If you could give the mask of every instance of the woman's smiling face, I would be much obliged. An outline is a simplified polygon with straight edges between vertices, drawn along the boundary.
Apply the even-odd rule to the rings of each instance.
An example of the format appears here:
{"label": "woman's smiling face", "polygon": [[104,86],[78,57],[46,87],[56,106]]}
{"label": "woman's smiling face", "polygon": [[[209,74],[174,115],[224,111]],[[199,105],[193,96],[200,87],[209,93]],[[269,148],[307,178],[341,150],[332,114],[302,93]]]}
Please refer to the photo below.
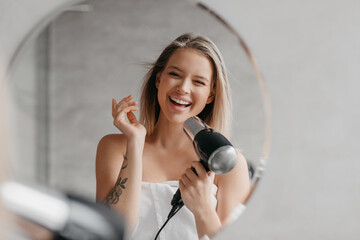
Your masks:
{"label": "woman's smiling face", "polygon": [[196,50],[188,48],[176,50],[169,59],[163,71],[157,75],[156,86],[158,90],[158,101],[161,108],[160,117],[163,114],[170,122],[177,123],[183,122],[190,117],[197,115],[202,111],[207,104],[213,101],[212,86],[213,70],[211,61],[201,53]]}

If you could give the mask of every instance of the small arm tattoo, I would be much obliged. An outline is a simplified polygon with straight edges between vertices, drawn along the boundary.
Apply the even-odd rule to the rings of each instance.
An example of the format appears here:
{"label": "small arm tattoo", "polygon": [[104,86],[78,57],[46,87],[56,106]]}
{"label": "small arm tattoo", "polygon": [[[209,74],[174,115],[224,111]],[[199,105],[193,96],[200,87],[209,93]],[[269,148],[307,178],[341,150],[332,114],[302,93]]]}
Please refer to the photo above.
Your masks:
{"label": "small arm tattoo", "polygon": [[127,180],[127,178],[122,179],[121,176],[117,181],[114,187],[110,192],[105,201],[105,204],[110,205],[116,204],[119,200],[120,197],[122,193],[122,190],[125,189],[125,184]]}
{"label": "small arm tattoo", "polygon": [[[124,188],[125,189],[126,189],[125,184],[128,178],[124,178],[120,177],[119,178],[116,182],[114,187],[113,188],[110,192],[105,200],[105,204],[109,206],[117,203],[118,202]],[[121,169],[122,170],[126,168],[128,160],[126,156],[125,155],[123,165]]]}
{"label": "small arm tattoo", "polygon": [[126,168],[128,164],[128,160],[126,156],[124,156],[123,166],[122,166],[121,170],[125,169]]}

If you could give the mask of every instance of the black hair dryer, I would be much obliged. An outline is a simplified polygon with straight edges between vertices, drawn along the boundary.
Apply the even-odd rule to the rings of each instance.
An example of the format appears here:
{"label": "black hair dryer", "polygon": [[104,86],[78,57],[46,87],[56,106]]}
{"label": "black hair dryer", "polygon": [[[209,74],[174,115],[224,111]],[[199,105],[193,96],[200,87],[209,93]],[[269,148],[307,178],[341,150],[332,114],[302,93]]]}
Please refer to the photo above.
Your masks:
{"label": "black hair dryer", "polygon": [[[235,149],[229,141],[220,133],[215,131],[209,127],[206,123],[202,121],[199,117],[195,116],[196,117],[192,117],[185,121],[184,130],[193,142],[194,147],[200,158],[200,161],[206,170],[215,172],[217,174],[224,174],[232,170],[235,166],[237,162],[237,154]],[[181,208],[183,205],[180,192],[181,191],[177,190],[172,199],[171,204],[173,208],[168,217],[171,217],[177,209]]]}
{"label": "black hair dryer", "polygon": [[204,122],[200,118],[196,117],[192,117],[185,121],[184,130],[192,141],[195,149],[199,156],[202,163],[207,171],[211,170],[217,174],[224,174],[232,170],[235,166],[237,162],[237,154],[235,149],[229,141],[221,134],[217,132],[212,129]]}

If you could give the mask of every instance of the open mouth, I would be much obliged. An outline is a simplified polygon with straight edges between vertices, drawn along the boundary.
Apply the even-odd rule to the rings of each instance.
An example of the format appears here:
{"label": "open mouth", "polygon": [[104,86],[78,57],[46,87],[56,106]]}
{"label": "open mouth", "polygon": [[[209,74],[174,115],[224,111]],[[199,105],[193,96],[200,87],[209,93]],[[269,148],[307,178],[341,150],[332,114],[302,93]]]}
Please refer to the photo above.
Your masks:
{"label": "open mouth", "polygon": [[175,105],[183,107],[187,107],[191,105],[191,103],[186,101],[175,98],[169,97],[170,101]]}

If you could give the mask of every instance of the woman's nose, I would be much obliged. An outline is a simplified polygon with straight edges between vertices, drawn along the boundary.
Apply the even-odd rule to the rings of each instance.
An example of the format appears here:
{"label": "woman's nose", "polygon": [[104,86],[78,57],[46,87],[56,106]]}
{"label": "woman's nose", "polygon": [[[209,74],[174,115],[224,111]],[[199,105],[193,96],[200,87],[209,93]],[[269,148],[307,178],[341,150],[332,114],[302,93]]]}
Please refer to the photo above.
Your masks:
{"label": "woman's nose", "polygon": [[188,94],[190,91],[191,81],[188,79],[186,78],[179,82],[179,83],[176,88],[178,93],[183,94]]}

